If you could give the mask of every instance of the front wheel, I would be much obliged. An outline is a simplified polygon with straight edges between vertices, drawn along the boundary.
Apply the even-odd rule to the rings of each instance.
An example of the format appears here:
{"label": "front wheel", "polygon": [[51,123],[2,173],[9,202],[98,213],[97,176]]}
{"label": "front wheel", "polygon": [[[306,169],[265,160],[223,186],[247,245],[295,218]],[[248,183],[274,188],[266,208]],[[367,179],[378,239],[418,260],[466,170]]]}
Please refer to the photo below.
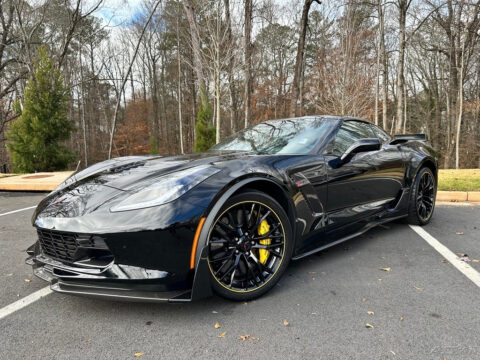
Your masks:
{"label": "front wheel", "polygon": [[424,225],[428,223],[432,217],[435,205],[436,191],[437,187],[435,178],[431,170],[426,167],[421,168],[416,177],[412,186],[411,190],[408,215],[407,220],[408,223],[416,225]]}
{"label": "front wheel", "polygon": [[221,296],[232,300],[241,301],[249,300],[259,297],[268,291],[276,284],[287,267],[293,251],[293,242],[291,226],[287,215],[284,210],[276,200],[266,194],[255,191],[250,191],[235,195],[226,202],[210,228],[208,238],[208,264],[210,269],[212,286],[215,292]]}

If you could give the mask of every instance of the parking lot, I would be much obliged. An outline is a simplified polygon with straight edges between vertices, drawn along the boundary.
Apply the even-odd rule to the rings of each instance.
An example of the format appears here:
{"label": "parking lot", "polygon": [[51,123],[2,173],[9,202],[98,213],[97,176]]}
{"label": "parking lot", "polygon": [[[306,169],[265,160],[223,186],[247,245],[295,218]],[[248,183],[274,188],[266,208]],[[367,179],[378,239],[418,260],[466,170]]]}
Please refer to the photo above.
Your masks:
{"label": "parking lot", "polygon": [[[276,288],[261,299],[246,303],[235,303],[215,297],[194,303],[177,304],[125,303],[73,297],[52,293],[1,318],[0,359],[132,359],[136,356],[142,359],[212,358],[285,359],[322,358],[331,359],[476,359],[480,353],[480,288],[405,223],[391,223],[323,252],[292,263]],[[30,267],[24,264],[26,248],[35,241],[35,232],[30,223],[33,208],[46,194],[18,193],[0,193],[0,310],[47,286],[46,282],[34,277]],[[475,277],[480,270],[480,236],[480,206],[438,204],[433,219],[424,229],[458,257],[467,253]]]}

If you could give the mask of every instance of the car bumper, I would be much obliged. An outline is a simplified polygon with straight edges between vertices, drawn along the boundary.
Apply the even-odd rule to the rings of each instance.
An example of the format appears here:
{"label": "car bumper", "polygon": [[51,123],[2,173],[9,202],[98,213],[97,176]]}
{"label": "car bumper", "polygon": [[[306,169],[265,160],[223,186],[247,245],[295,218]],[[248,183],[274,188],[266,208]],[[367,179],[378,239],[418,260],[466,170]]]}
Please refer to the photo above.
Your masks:
{"label": "car bumper", "polygon": [[[189,269],[193,234],[186,228],[182,230],[177,228],[176,231],[169,230],[161,231],[113,234],[103,235],[102,239],[108,246],[109,256],[103,256],[102,260],[87,256],[68,261],[51,256],[45,247],[45,243],[39,240],[27,250],[28,256],[26,263],[32,266],[34,275],[50,283],[52,290],[61,293],[98,298],[130,301],[157,302],[167,301],[172,302],[182,302],[202,298],[211,295],[208,272],[198,270],[205,267],[203,258],[194,269]],[[80,248],[75,253],[91,255],[95,254]],[[192,291],[195,285],[197,291]]]}

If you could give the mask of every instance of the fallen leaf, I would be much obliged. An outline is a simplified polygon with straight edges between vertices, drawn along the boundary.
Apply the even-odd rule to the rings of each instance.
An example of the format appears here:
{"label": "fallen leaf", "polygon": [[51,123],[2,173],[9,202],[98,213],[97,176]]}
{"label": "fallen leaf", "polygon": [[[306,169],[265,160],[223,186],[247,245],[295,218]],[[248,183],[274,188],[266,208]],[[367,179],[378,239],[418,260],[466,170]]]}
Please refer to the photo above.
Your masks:
{"label": "fallen leaf", "polygon": [[417,290],[422,291],[425,289],[421,287],[419,287],[414,285],[413,287]]}
{"label": "fallen leaf", "polygon": [[315,280],[315,277],[312,277],[312,280]]}
{"label": "fallen leaf", "polygon": [[480,260],[476,259],[472,259],[472,262],[477,263],[479,263],[480,261]]}
{"label": "fallen leaf", "polygon": [[290,323],[286,320],[283,320],[283,324],[284,326],[288,326],[289,324]]}
{"label": "fallen leaf", "polygon": [[241,304],[245,305],[248,305],[248,302],[245,301]]}
{"label": "fallen leaf", "polygon": [[146,354],[142,352],[138,352],[134,354],[134,357],[138,358],[145,355]]}
{"label": "fallen leaf", "polygon": [[13,276],[13,273],[8,273],[10,274],[6,274],[7,277]]}
{"label": "fallen leaf", "polygon": [[372,315],[374,315],[374,311],[367,311],[367,314]]}
{"label": "fallen leaf", "polygon": [[382,267],[384,268],[381,268],[379,269],[387,272],[391,271],[391,267]]}
{"label": "fallen leaf", "polygon": [[217,314],[218,312],[214,310],[212,312],[213,314]]}
{"label": "fallen leaf", "polygon": [[217,329],[221,327],[221,326],[218,322],[216,323],[215,323],[214,327]]}
{"label": "fallen leaf", "polygon": [[317,273],[315,272],[311,271],[313,272],[308,272],[308,274],[312,275]]}
{"label": "fallen leaf", "polygon": [[402,317],[400,317],[400,321],[403,321],[405,319]]}
{"label": "fallen leaf", "polygon": [[447,263],[447,260],[446,259],[442,259],[441,262],[442,263]]}
{"label": "fallen leaf", "polygon": [[224,338],[226,336],[227,332],[225,332],[221,333],[218,337],[220,338]]}
{"label": "fallen leaf", "polygon": [[311,315],[317,315],[317,312],[312,312]]}
{"label": "fallen leaf", "polygon": [[30,283],[32,281],[29,279],[25,279],[24,280],[26,283]]}
{"label": "fallen leaf", "polygon": [[250,335],[248,334],[244,335],[240,335],[240,336],[239,338],[243,341],[248,340],[246,339],[250,338]]}
{"label": "fallen leaf", "polygon": [[464,235],[464,232],[456,232],[456,235]]}
{"label": "fallen leaf", "polygon": [[91,338],[90,338],[86,340],[87,343],[91,342]]}
{"label": "fallen leaf", "polygon": [[368,300],[366,298],[362,298],[362,302],[366,302]]}
{"label": "fallen leaf", "polygon": [[383,280],[380,278],[378,278],[378,282],[381,282]]}
{"label": "fallen leaf", "polygon": [[393,350],[389,351],[395,356],[396,354]]}
{"label": "fallen leaf", "polygon": [[365,326],[367,328],[372,328],[373,330],[374,326],[368,323],[366,323]]}

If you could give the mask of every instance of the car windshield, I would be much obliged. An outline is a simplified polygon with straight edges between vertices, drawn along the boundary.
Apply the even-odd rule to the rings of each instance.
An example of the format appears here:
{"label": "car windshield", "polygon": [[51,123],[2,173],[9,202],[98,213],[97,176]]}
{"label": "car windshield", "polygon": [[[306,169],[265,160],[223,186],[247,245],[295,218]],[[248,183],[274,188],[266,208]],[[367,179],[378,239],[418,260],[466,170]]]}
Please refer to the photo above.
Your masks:
{"label": "car windshield", "polygon": [[320,118],[305,118],[301,119],[290,119],[269,121],[263,122],[250,128],[244,129],[212,147],[209,151],[219,151],[224,150],[253,152],[257,154],[305,154],[311,151],[325,136],[329,128],[328,121]]}

